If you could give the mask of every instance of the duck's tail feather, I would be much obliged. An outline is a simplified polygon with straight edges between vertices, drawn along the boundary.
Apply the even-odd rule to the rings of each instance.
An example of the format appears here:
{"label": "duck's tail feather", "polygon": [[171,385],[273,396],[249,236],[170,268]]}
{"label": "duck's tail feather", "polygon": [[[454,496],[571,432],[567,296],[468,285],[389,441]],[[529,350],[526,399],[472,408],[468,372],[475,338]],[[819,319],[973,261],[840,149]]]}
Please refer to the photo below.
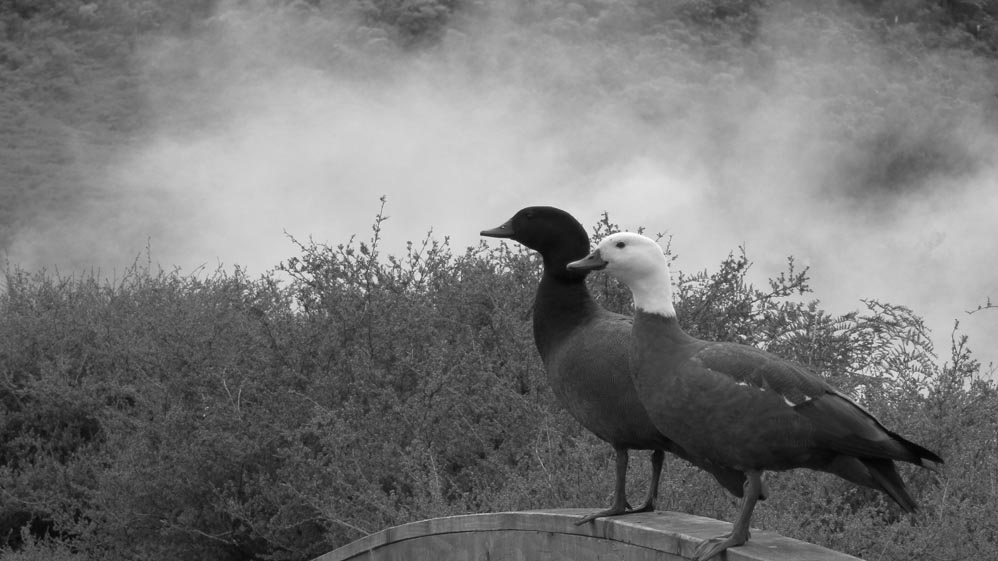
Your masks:
{"label": "duck's tail feather", "polygon": [[907,491],[893,461],[884,459],[863,459],[862,462],[878,485],[880,489],[887,493],[903,510],[910,513],[918,509],[918,505]]}
{"label": "duck's tail feather", "polygon": [[905,460],[920,466],[933,469],[933,467],[924,463],[922,460],[928,460],[935,463],[941,464],[945,462],[940,456],[924,447],[908,440],[898,434],[891,431],[887,431],[891,437],[906,449],[912,455],[911,459],[905,458]]}
{"label": "duck's tail feather", "polygon": [[838,456],[824,469],[830,472],[856,484],[882,491],[892,498],[905,512],[914,512],[917,508],[917,504],[907,491],[893,461],[889,459],[871,458],[857,458],[849,456]]}

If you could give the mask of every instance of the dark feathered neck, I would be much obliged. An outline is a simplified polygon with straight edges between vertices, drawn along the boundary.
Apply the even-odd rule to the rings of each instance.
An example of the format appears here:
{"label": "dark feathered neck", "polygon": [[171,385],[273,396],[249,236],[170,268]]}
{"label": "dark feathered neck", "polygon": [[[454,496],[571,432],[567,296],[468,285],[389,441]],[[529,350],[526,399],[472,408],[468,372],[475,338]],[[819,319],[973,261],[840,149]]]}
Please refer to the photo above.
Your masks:
{"label": "dark feathered neck", "polygon": [[[545,263],[545,268],[535,297],[533,313],[533,322],[535,341],[542,358],[545,362],[549,354],[577,328],[595,319],[601,308],[592,298],[586,286],[584,273],[565,271],[564,275],[556,266],[552,267]],[[559,269],[564,270],[564,264]]]}
{"label": "dark feathered neck", "polygon": [[647,336],[657,341],[665,341],[676,344],[698,343],[698,340],[688,334],[681,328],[675,315],[670,316],[637,309],[634,318],[634,333],[639,336]]}

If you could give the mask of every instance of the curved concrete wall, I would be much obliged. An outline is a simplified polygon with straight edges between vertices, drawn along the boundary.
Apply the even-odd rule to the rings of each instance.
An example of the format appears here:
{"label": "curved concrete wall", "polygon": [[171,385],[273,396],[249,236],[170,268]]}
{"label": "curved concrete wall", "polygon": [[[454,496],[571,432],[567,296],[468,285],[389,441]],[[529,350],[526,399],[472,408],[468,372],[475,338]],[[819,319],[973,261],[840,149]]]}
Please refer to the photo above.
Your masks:
{"label": "curved concrete wall", "polygon": [[[730,531],[730,524],[707,518],[672,512],[641,513],[605,519],[581,526],[573,524],[582,516],[592,511],[581,509],[547,510],[466,515],[425,520],[387,529],[356,541],[319,557],[315,561],[425,561],[478,560],[543,561],[548,560],[597,561],[622,560],[631,561],[688,559],[698,544],[704,540]],[[859,561],[855,557],[769,532],[753,530],[751,539],[747,545],[728,550],[726,561]]]}

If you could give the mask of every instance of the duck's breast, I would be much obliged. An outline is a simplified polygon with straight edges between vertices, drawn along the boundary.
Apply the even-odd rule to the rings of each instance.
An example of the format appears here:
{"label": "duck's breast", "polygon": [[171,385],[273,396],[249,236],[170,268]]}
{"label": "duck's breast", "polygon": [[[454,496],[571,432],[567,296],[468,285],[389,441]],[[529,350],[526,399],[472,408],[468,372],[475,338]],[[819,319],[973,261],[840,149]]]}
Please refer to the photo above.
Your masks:
{"label": "duck's breast", "polygon": [[602,439],[613,444],[630,448],[657,448],[665,441],[641,405],[634,387],[629,369],[629,343],[632,323],[623,316],[607,314],[580,325],[552,349],[545,363],[550,384],[557,398],[579,422]]}

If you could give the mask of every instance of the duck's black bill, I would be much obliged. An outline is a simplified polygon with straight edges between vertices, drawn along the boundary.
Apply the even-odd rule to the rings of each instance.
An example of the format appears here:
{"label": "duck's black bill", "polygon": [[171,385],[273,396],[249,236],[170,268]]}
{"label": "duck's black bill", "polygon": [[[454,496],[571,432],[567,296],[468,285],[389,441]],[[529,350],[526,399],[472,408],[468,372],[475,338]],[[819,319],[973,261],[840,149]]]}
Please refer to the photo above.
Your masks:
{"label": "duck's black bill", "polygon": [[511,238],[514,234],[511,222],[506,222],[500,226],[490,229],[481,231],[480,234],[482,236],[498,238]]}
{"label": "duck's black bill", "polygon": [[596,250],[584,258],[567,264],[567,270],[592,271],[596,271],[605,269],[608,263],[601,257],[599,250]]}

